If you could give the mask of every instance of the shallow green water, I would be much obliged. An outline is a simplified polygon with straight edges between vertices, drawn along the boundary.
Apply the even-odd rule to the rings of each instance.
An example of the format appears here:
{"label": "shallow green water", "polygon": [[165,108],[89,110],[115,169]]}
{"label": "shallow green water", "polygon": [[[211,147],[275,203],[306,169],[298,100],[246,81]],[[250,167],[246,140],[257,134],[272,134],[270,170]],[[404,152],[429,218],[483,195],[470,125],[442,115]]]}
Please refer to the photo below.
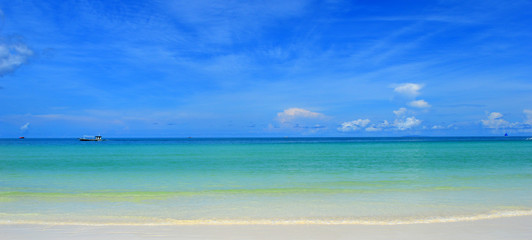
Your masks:
{"label": "shallow green water", "polygon": [[305,139],[112,139],[102,142],[80,142],[75,139],[50,139],[0,140],[0,222],[157,223],[164,221],[196,221],[219,220],[233,221],[284,220],[302,220],[353,221],[364,220],[387,221],[421,219],[450,219],[459,216],[473,216],[514,212],[527,215],[532,209],[532,141],[520,138],[321,138]]}

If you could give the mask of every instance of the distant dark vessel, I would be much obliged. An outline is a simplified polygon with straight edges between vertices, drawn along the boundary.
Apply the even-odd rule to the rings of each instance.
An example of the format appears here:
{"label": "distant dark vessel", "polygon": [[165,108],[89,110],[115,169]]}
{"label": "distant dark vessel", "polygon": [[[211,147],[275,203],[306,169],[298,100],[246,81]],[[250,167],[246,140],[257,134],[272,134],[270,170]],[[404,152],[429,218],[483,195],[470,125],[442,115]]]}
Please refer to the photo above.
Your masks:
{"label": "distant dark vessel", "polygon": [[79,138],[80,141],[103,141],[102,136],[96,136],[93,138],[87,137],[83,136],[85,137]]}
{"label": "distant dark vessel", "polygon": [[24,139],[26,137],[21,136],[23,137],[19,137],[19,139]]}

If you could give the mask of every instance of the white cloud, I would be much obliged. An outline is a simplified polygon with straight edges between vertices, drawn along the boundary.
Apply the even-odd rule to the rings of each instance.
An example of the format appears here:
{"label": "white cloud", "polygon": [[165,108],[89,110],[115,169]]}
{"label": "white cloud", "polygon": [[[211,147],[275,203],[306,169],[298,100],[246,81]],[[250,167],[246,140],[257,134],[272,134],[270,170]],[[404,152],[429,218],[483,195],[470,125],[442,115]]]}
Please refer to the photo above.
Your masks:
{"label": "white cloud", "polygon": [[30,124],[29,122],[20,127],[20,130],[24,131],[28,129]]}
{"label": "white cloud", "polygon": [[416,101],[411,101],[408,105],[412,107],[421,108],[428,108],[432,106],[430,105],[424,100],[414,100]]}
{"label": "white cloud", "polygon": [[339,131],[346,132],[351,131],[355,131],[362,128],[366,127],[370,122],[370,120],[368,119],[358,119],[353,121],[347,122],[345,122],[340,125],[342,126],[338,128]]}
{"label": "white cloud", "polygon": [[396,119],[391,123],[385,120],[383,122],[375,124],[370,124],[370,119],[360,119],[348,122],[342,123],[338,130],[343,132],[356,131],[365,128],[365,131],[369,132],[386,131],[394,131],[399,130],[401,131],[413,128],[420,125],[422,121],[413,117],[404,117]]}
{"label": "white cloud", "polygon": [[482,123],[485,127],[490,128],[496,129],[508,127],[511,126],[509,125],[511,124],[502,118],[504,116],[500,113],[496,112],[491,112],[487,119],[483,120],[481,120]]}
{"label": "white cloud", "polygon": [[299,108],[291,108],[287,109],[283,110],[285,111],[277,113],[277,118],[279,122],[284,123],[289,122],[294,119],[299,118],[318,118],[325,117],[325,115],[320,113],[314,112]]}
{"label": "white cloud", "polygon": [[393,112],[395,115],[399,117],[400,116],[404,115],[407,111],[407,109],[403,107],[404,108],[397,109],[399,110],[394,110]]}
{"label": "white cloud", "polygon": [[415,97],[419,95],[420,94],[419,91],[420,90],[423,88],[423,85],[419,84],[411,83],[404,83],[399,85],[394,88],[394,91],[402,95],[404,95],[410,97]]}
{"label": "white cloud", "polygon": [[11,37],[6,38],[0,37],[0,77],[6,74],[14,71],[29,60],[29,59],[34,53],[30,48],[19,40],[15,38],[9,38]]}
{"label": "white cloud", "polygon": [[417,119],[414,117],[407,117],[409,118],[401,119],[396,119],[394,122],[393,126],[394,126],[399,130],[404,130],[412,128],[421,124],[421,120]]}
{"label": "white cloud", "polygon": [[488,115],[486,119],[481,120],[482,125],[487,128],[496,129],[512,129],[516,130],[520,132],[532,132],[532,110],[524,109],[523,112],[527,118],[522,122],[509,122],[503,119],[503,114],[496,112],[492,112]]}

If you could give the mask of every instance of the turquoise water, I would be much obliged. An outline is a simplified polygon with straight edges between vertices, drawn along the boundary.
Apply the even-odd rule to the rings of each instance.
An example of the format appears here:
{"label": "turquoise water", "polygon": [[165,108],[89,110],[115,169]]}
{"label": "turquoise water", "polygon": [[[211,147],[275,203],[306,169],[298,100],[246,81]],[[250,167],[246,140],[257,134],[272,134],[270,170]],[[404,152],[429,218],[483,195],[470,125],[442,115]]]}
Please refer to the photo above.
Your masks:
{"label": "turquoise water", "polygon": [[288,138],[260,139],[112,139],[102,142],[81,142],[74,139],[0,139],[0,223],[153,224],[242,223],[374,223],[378,224],[482,219],[501,216],[532,215],[532,141],[520,138]]}

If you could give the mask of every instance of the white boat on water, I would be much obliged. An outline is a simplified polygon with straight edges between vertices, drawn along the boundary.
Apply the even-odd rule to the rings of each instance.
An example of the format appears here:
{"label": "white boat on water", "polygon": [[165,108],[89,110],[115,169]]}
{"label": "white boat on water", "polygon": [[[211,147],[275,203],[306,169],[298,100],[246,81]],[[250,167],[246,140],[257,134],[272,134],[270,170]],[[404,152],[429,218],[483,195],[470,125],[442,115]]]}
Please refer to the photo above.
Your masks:
{"label": "white boat on water", "polygon": [[103,141],[102,136],[99,135],[97,136],[92,137],[84,136],[81,138],[78,139],[81,141]]}

